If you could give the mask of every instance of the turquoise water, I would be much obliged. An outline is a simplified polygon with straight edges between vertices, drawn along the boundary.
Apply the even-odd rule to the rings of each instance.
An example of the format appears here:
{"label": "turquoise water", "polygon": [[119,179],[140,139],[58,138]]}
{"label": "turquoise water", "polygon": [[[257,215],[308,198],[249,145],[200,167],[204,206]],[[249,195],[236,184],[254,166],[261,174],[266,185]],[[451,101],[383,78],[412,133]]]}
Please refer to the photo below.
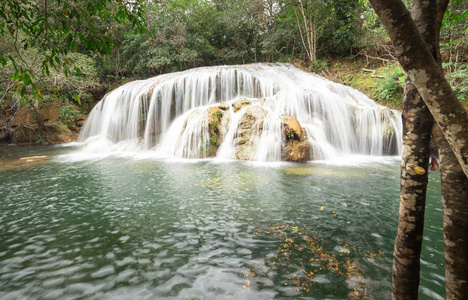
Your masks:
{"label": "turquoise water", "polygon": [[[76,149],[63,147],[0,147],[0,235],[0,299],[198,299],[390,299],[392,251],[396,232],[399,194],[399,162],[396,158],[374,159],[365,163],[326,164],[319,162],[304,164],[259,165],[242,162],[219,163],[212,161],[168,161],[142,157],[109,157],[91,160],[72,159]],[[422,267],[421,299],[444,299],[442,216],[439,173],[430,173]],[[28,161],[20,157],[40,156]]]}

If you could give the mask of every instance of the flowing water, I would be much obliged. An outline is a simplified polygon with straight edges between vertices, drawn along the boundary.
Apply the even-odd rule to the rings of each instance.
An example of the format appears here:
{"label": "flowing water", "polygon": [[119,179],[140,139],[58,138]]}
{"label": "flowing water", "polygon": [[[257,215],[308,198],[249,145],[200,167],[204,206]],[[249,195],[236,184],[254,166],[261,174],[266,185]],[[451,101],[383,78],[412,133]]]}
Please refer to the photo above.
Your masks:
{"label": "flowing water", "polygon": [[[151,150],[137,155],[116,154],[84,159],[82,152],[75,148],[59,147],[10,147],[0,148],[0,299],[318,299],[390,299],[392,252],[396,231],[399,195],[399,160],[394,157],[354,157],[332,162],[320,161],[301,164],[287,163],[219,162],[215,160],[174,160],[157,158]],[[422,266],[421,299],[444,299],[442,218],[439,173],[434,171],[430,176]]]}
{"label": "flowing water", "polygon": [[233,104],[244,99],[267,117],[257,119],[256,128],[249,141],[251,154],[247,160],[264,161],[277,161],[281,159],[281,151],[283,142],[281,115],[294,116],[302,126],[312,147],[312,159],[331,159],[352,154],[379,155],[396,155],[401,153],[401,117],[399,112],[378,105],[363,94],[349,87],[329,81],[319,76],[304,72],[288,64],[254,64],[250,65],[206,67],[175,73],[166,74],[145,80],[130,82],[109,93],[93,110],[80,136],[80,141],[86,144],[86,152],[92,154],[103,152],[121,152],[152,149],[162,156],[172,156],[180,158],[205,158],[209,156],[207,150],[214,141],[209,133],[209,108],[222,107],[217,113],[222,115],[220,130],[221,144],[215,156],[221,159],[232,159],[236,157],[235,140],[243,134],[239,132],[245,114],[250,114],[244,108],[239,111],[233,110]]}

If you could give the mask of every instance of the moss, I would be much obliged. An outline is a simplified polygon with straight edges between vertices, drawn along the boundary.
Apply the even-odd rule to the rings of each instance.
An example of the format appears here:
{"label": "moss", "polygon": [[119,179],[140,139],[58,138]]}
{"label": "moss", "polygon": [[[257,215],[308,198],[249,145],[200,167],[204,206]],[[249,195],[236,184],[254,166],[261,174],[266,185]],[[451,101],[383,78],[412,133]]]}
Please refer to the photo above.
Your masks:
{"label": "moss", "polygon": [[207,150],[208,152],[206,156],[212,157],[216,155],[217,150],[220,145],[222,141],[221,131],[219,127],[220,127],[222,117],[224,116],[224,112],[217,107],[211,107],[208,109],[209,119],[209,124],[208,128],[210,140],[210,144]]}

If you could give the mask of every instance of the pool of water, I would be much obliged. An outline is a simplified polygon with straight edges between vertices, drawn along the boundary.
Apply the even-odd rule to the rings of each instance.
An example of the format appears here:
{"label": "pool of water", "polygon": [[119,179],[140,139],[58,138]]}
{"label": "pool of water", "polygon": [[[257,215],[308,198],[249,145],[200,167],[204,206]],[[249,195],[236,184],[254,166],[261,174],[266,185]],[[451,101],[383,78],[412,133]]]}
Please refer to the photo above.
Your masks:
{"label": "pool of water", "polygon": [[[78,149],[63,147],[9,147],[0,148],[0,299],[317,299],[390,299],[392,252],[397,223],[399,192],[399,161],[395,158],[375,158],[358,162],[289,164],[255,164],[243,162],[189,161],[172,161],[148,157],[112,156],[96,159],[87,159],[74,155]],[[422,267],[421,299],[444,299],[444,288],[442,217],[439,173],[430,173]]]}

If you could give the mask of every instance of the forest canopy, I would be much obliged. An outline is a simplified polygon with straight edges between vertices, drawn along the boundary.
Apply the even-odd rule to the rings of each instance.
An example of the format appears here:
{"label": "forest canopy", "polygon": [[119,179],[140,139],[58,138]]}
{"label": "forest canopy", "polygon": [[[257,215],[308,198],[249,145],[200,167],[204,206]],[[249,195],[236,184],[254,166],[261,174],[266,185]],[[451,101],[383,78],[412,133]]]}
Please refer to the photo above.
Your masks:
{"label": "forest canopy", "polygon": [[[214,1],[192,0],[137,1],[107,0],[80,1],[58,0],[51,1],[41,0],[5,0],[0,5],[0,84],[1,88],[0,105],[14,98],[54,97],[82,104],[82,109],[88,110],[105,92],[126,81],[205,65],[240,64],[258,62],[296,62],[308,69],[328,72],[329,62],[334,59],[350,59],[359,58],[376,63],[384,63],[387,68],[371,96],[391,102],[400,96],[404,73],[397,66],[391,44],[377,16],[367,1],[359,0],[344,1],[332,0],[258,0]],[[467,71],[468,5],[462,1],[451,1],[442,29],[442,56],[448,76],[460,99],[468,99]]]}

